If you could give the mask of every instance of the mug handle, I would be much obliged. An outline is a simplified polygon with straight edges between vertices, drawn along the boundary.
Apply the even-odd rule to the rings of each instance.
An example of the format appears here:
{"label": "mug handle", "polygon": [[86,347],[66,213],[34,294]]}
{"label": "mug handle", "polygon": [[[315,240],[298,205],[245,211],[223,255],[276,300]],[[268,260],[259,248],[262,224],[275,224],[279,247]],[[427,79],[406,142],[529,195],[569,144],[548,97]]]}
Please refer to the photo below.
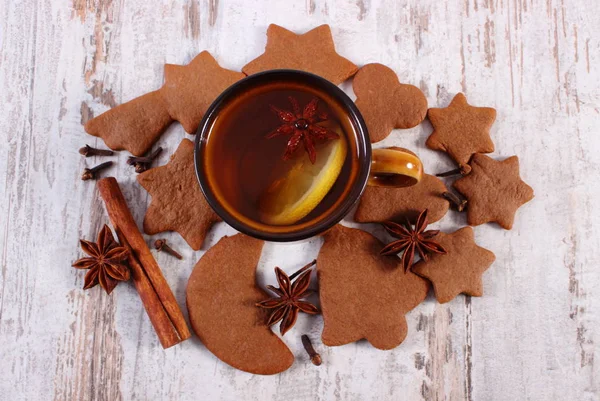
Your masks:
{"label": "mug handle", "polygon": [[368,181],[368,185],[386,187],[408,187],[416,184],[421,180],[423,173],[423,165],[419,158],[413,153],[403,148],[393,147],[394,148],[378,149],[372,150],[372,156],[371,169]]}

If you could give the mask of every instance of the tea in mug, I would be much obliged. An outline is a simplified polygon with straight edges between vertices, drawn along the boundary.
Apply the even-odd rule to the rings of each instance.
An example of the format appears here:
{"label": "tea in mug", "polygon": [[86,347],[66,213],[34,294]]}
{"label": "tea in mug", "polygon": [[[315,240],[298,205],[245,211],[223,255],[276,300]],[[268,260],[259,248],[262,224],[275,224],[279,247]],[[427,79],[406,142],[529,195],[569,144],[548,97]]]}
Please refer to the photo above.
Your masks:
{"label": "tea in mug", "polygon": [[274,81],[248,89],[239,96],[223,104],[205,136],[203,166],[208,184],[221,206],[240,221],[254,227],[302,225],[324,219],[335,209],[351,189],[358,171],[357,133],[351,119],[339,102],[324,91],[298,82]]}

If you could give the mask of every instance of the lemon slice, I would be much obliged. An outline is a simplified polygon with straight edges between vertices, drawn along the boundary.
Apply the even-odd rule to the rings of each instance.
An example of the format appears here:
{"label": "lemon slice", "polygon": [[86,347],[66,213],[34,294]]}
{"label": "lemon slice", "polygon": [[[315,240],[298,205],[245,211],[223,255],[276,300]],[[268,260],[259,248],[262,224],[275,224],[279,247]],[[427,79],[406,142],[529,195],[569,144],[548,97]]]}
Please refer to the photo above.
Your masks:
{"label": "lemon slice", "polygon": [[340,133],[340,138],[329,141],[316,147],[317,157],[315,164],[311,163],[306,152],[302,157],[286,162],[293,163],[288,172],[283,176],[274,180],[261,197],[259,203],[259,208],[263,222],[272,225],[289,225],[298,221],[307,215],[322,201],[334,184],[340,173],[346,157],[347,147],[344,136]]}

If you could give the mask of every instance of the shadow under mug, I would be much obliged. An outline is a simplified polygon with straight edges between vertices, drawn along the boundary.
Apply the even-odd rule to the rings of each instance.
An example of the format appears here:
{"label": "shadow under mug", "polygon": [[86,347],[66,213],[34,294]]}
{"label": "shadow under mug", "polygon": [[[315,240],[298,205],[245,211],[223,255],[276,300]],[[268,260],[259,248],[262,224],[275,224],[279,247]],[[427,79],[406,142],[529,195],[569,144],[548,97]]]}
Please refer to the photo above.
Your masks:
{"label": "shadow under mug", "polygon": [[[367,185],[394,187],[404,187],[414,185],[421,179],[423,170],[421,160],[411,152],[400,148],[376,149],[372,151],[366,124],[356,105],[339,87],[316,75],[302,71],[290,70],[272,70],[252,75],[237,82],[224,91],[211,105],[205,114],[195,137],[194,159],[197,178],[201,189],[209,204],[223,220],[237,230],[247,235],[264,240],[278,242],[293,242],[309,238],[323,233],[343,219],[359,199]],[[348,116],[355,133],[355,143],[353,147],[359,162],[351,183],[343,198],[339,200],[334,208],[318,218],[285,226],[272,226],[256,221],[248,221],[245,217],[233,212],[231,207],[227,207],[211,185],[206,162],[206,145],[210,131],[223,108],[230,102],[238,98],[247,91],[273,82],[296,83],[313,88],[319,92],[326,93]]]}

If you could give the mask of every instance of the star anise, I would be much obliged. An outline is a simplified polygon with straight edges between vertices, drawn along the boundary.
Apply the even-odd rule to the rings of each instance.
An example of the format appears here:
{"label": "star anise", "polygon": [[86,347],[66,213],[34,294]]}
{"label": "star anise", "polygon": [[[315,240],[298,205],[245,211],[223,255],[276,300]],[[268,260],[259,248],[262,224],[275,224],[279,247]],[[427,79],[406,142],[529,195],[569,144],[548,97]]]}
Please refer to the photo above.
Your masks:
{"label": "star anise", "polygon": [[[272,309],[267,325],[271,326],[281,321],[280,328],[281,335],[283,335],[295,324],[299,311],[311,314],[319,314],[318,308],[312,304],[300,299],[305,298],[315,291],[308,289],[312,270],[310,269],[317,261],[313,261],[295,273],[288,277],[286,273],[278,267],[275,268],[276,277],[280,288],[269,285],[266,287],[276,295],[276,296],[256,304],[259,308]],[[292,281],[297,276],[297,280]]]}
{"label": "star anise", "polygon": [[74,262],[72,266],[79,269],[88,269],[84,282],[84,289],[88,289],[93,287],[98,284],[109,294],[111,293],[119,281],[127,281],[130,277],[130,272],[124,261],[127,259],[129,252],[125,247],[121,247],[115,240],[109,227],[105,224],[98,236],[96,243],[84,240],[80,240],[81,247],[85,253],[89,255]]}
{"label": "star anise", "polygon": [[426,209],[419,214],[414,230],[408,219],[404,225],[389,221],[383,223],[384,228],[393,236],[398,239],[385,246],[380,252],[381,255],[392,255],[404,251],[401,260],[402,266],[406,272],[411,268],[416,250],[422,259],[428,261],[428,253],[434,253],[445,254],[446,250],[439,244],[431,240],[434,237],[439,233],[439,230],[431,230],[425,231],[428,224],[427,219],[428,210]]}
{"label": "star anise", "polygon": [[268,139],[283,135],[290,135],[283,158],[285,160],[290,159],[302,142],[312,164],[316,162],[316,155],[315,142],[320,141],[339,138],[339,134],[317,124],[328,119],[327,113],[323,112],[317,112],[319,98],[314,98],[306,105],[302,111],[297,101],[294,97],[290,96],[288,98],[292,106],[292,111],[284,111],[270,104],[271,110],[276,114],[282,123],[276,130],[267,135]]}

